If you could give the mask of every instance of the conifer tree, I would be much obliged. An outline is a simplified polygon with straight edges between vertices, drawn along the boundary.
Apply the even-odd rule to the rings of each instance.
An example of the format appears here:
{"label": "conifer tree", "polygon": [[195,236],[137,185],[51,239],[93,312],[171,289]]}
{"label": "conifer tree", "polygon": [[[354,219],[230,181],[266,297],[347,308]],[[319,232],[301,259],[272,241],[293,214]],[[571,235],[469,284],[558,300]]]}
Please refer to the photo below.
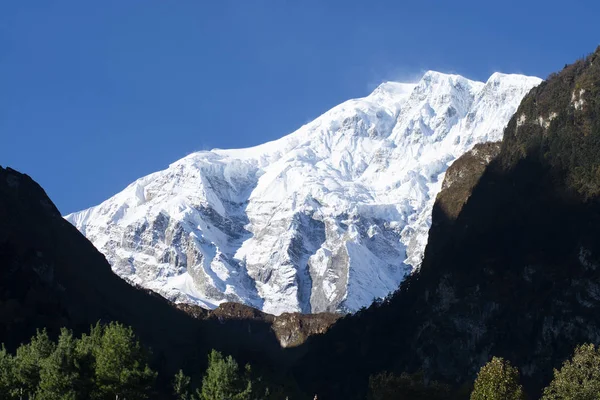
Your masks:
{"label": "conifer tree", "polygon": [[41,331],[38,331],[29,344],[21,345],[17,350],[14,360],[15,386],[12,393],[18,398],[24,398],[33,397],[37,391],[40,380],[40,374],[41,366],[45,360],[54,352],[55,344],[49,338],[45,329]]}
{"label": "conifer tree", "polygon": [[113,322],[103,328],[99,347],[95,349],[95,376],[99,394],[101,398],[125,398],[129,400],[146,399],[156,378],[156,373],[150,369],[146,354],[130,327],[126,327],[118,323]]}
{"label": "conifer tree", "polygon": [[80,338],[76,340],[75,350],[78,363],[80,377],[79,386],[79,390],[84,398],[99,398],[100,396],[97,389],[95,373],[96,365],[95,355],[97,350],[100,349],[103,329],[99,322],[95,325],[90,327],[90,334],[83,334]]}
{"label": "conifer tree", "polygon": [[6,351],[4,344],[0,349],[0,398],[5,399],[12,399],[13,391],[16,385],[15,376],[15,365],[13,356]]}
{"label": "conifer tree", "polygon": [[189,377],[184,374],[182,370],[179,370],[177,374],[175,375],[173,384],[174,392],[177,400],[194,400],[194,397],[190,393],[190,383],[191,381]]}
{"label": "conifer tree", "polygon": [[237,363],[231,356],[224,358],[220,352],[212,350],[208,357],[208,367],[202,383],[202,388],[199,397],[203,400],[249,400],[252,392],[252,385],[250,377],[250,367],[248,364],[242,373]]}
{"label": "conifer tree", "polygon": [[54,351],[50,356],[43,360],[41,364],[39,388],[37,392],[36,399],[43,400],[74,400],[82,397],[80,384],[81,380],[79,368],[80,364],[76,352],[76,340],[70,330],[63,328],[59,337],[58,342]]}

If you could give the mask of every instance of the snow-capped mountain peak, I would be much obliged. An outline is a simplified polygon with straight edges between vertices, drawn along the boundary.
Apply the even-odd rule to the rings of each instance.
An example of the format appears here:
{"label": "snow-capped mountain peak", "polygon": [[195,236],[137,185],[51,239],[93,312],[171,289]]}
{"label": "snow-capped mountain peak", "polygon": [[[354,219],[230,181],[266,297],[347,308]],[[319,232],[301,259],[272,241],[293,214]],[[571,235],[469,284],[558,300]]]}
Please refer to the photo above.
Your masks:
{"label": "snow-capped mountain peak", "polygon": [[173,299],[213,307],[224,301],[238,301],[275,314],[287,311],[315,312],[329,310],[355,310],[396,289],[404,277],[420,264],[427,238],[432,207],[448,165],[479,142],[500,140],[504,127],[526,93],[541,80],[518,75],[493,74],[486,83],[469,80],[460,76],[428,71],[418,83],[383,82],[367,97],[346,101],[285,137],[252,148],[196,152],[172,164],[165,170],[143,177],[100,205],[66,217],[102,251],[118,274]]}

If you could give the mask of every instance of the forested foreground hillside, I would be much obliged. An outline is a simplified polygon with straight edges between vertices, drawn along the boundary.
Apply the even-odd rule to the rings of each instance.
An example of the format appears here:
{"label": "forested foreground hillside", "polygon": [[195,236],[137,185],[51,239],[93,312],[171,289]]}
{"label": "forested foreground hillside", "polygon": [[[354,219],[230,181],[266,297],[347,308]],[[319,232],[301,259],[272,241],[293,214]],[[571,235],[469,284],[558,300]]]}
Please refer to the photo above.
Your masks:
{"label": "forested foreground hillside", "polygon": [[[239,400],[297,398],[311,398],[308,394],[301,392],[291,379],[278,382],[256,370],[249,364],[241,367],[232,356],[224,356],[213,349],[208,355],[208,364],[205,371],[194,369],[189,377],[181,368],[170,380],[170,392],[159,386],[157,381],[168,377],[160,376],[153,368],[149,350],[143,347],[131,328],[118,323],[103,325],[97,323],[89,331],[76,338],[71,330],[63,328],[56,340],[52,340],[45,330],[39,331],[29,342],[19,346],[14,354],[9,353],[3,345],[0,351],[0,398],[5,399],[36,399],[41,400],[64,399],[137,399],[168,398],[180,400]],[[525,399],[518,369],[503,359],[495,357],[482,367],[472,388],[468,385],[458,389],[446,384],[425,380],[422,373],[396,375],[386,372],[370,376],[368,398],[375,400],[398,399],[457,399],[470,397],[475,400],[491,400]],[[576,348],[573,359],[566,361],[544,392],[543,399],[593,399],[600,390],[600,349],[591,344]]]}

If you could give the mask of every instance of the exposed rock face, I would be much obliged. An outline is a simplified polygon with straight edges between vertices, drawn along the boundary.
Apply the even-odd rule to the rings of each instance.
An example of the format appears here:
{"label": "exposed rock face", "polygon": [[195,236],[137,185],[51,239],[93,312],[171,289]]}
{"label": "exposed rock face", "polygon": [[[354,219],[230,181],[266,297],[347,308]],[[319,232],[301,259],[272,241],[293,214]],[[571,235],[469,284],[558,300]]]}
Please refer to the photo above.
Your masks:
{"label": "exposed rock face", "polygon": [[347,101],[282,139],[249,149],[201,151],[178,161],[166,169],[137,180],[119,194],[97,206],[66,217],[104,253],[116,273],[133,282],[156,291],[173,301],[193,303],[210,309],[223,302],[240,302],[274,314],[289,312],[354,311],[395,290],[407,274],[420,265],[431,220],[431,210],[448,166],[477,143],[500,140],[503,129],[524,95],[541,80],[524,76],[495,74],[485,83],[472,81],[459,76],[428,71],[417,84],[384,83],[366,98]]}
{"label": "exposed rock face", "polygon": [[221,321],[236,320],[259,321],[268,323],[279,340],[281,347],[286,348],[295,347],[304,343],[310,336],[323,334],[340,318],[340,314],[330,313],[309,314],[291,313],[284,313],[278,316],[267,314],[256,309],[237,303],[224,303],[212,311],[207,311],[197,306],[184,304],[180,304],[178,307],[194,314],[198,317],[203,318],[215,319]]}
{"label": "exposed rock face", "polygon": [[[359,388],[369,375],[382,370],[405,371],[423,370],[427,376],[459,385],[472,382],[479,368],[493,356],[505,357],[520,368],[527,389],[534,399],[552,376],[552,369],[567,359],[577,344],[600,342],[600,112],[600,50],[555,74],[526,96],[506,128],[498,156],[492,144],[486,152],[468,153],[452,165],[433,211],[430,236],[420,272],[407,279],[393,297],[337,324],[325,336],[312,342],[305,360],[297,369],[298,376],[318,392],[337,398],[360,398]],[[317,358],[333,360],[316,370],[303,369],[316,362]],[[337,386],[327,385],[340,380]]]}
{"label": "exposed rock face", "polygon": [[453,163],[447,170],[441,190],[436,199],[436,205],[442,209],[447,217],[454,221],[457,218],[464,205],[468,201],[473,189],[479,181],[489,163],[500,153],[501,146],[500,142],[477,144],[473,149],[466,153]]}

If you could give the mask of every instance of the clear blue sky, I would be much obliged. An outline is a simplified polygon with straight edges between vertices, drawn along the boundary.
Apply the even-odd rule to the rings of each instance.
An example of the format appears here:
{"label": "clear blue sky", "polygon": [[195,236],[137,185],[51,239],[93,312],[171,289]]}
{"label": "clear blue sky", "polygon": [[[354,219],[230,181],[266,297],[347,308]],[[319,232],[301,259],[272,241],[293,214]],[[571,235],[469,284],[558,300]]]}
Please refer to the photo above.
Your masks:
{"label": "clear blue sky", "polygon": [[365,96],[381,81],[413,78],[426,69],[457,73],[483,81],[494,71],[523,73],[543,77],[595,49],[599,42],[599,1],[358,1],[298,1],[104,0],[100,1],[4,0],[0,5],[0,164],[28,173],[42,185],[64,214],[98,204],[141,176],[165,168],[170,163],[194,151],[213,148],[245,147],[283,136],[348,98]]}

